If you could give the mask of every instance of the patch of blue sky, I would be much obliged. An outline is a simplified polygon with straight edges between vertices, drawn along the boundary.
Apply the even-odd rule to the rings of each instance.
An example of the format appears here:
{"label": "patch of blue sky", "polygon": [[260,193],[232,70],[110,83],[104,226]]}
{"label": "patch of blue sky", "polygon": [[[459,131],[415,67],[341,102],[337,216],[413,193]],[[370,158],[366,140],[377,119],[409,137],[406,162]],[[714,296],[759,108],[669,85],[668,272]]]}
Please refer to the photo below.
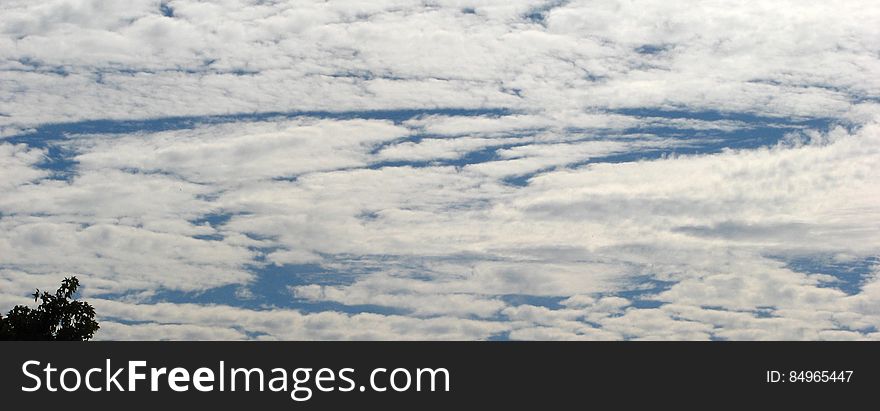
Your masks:
{"label": "patch of blue sky", "polygon": [[[704,130],[681,127],[649,125],[630,128],[617,135],[617,139],[629,135],[647,134],[675,140],[679,143],[670,148],[659,149],[651,148],[611,154],[604,156],[592,158],[568,165],[574,168],[593,163],[613,163],[655,160],[671,154],[687,155],[712,154],[721,152],[727,149],[752,149],[776,145],[784,139],[787,134],[804,129],[828,130],[836,122],[830,118],[788,119],[766,117],[748,113],[728,113],[708,111],[682,111],[639,108],[615,110],[614,113],[643,118],[655,118],[673,120],[693,120],[710,122],[727,120],[742,123],[742,127],[728,130],[724,129]],[[532,176],[519,176],[515,179],[511,179],[511,183],[523,184]]]}
{"label": "patch of blue sky", "polygon": [[817,127],[826,123],[830,119],[824,118],[788,118],[765,116],[758,114],[747,112],[735,112],[715,111],[709,110],[699,111],[679,109],[666,109],[646,107],[635,107],[613,110],[609,111],[618,114],[639,117],[651,117],[671,119],[689,119],[707,121],[715,121],[726,120],[739,121],[747,123],[771,123],[798,124],[806,126]]}
{"label": "patch of blue sky", "polygon": [[776,318],[775,312],[776,308],[772,307],[761,306],[757,307],[753,310],[731,310],[721,306],[704,306],[699,307],[704,310],[716,311],[733,312],[746,313],[755,318]]}
{"label": "patch of blue sky", "polygon": [[265,121],[275,119],[289,119],[303,117],[343,120],[351,119],[388,120],[398,123],[424,116],[493,116],[498,117],[512,114],[514,111],[504,108],[438,108],[433,109],[368,110],[352,111],[277,111],[212,115],[167,117],[136,120],[85,120],[76,122],[44,124],[34,128],[33,131],[10,137],[8,139],[20,139],[24,142],[35,141],[49,141],[61,139],[68,135],[87,134],[119,134],[143,132],[158,132],[193,128],[200,125],[242,122]]}
{"label": "patch of blue sky", "polygon": [[636,52],[640,54],[650,55],[659,54],[669,49],[669,47],[665,45],[646,44],[640,46],[635,49]]}
{"label": "patch of blue sky", "polygon": [[[199,66],[166,68],[146,68],[116,67],[111,64],[108,68],[95,69],[93,72],[94,80],[97,84],[106,84],[107,76],[125,76],[154,75],[166,73],[199,74],[246,76],[252,76],[260,73],[260,71],[255,69],[234,68],[228,69],[222,69],[212,66],[218,60],[214,59],[204,59]],[[55,74],[65,76],[68,74],[64,67],[41,65],[37,65],[28,70],[41,73]]]}
{"label": "patch of blue sky", "polygon": [[602,295],[599,297],[612,296],[628,299],[631,304],[627,307],[639,309],[647,309],[658,308],[666,303],[656,298],[659,294],[671,288],[676,282],[659,280],[650,276],[639,276],[625,286],[620,290]]}
{"label": "patch of blue sky", "polygon": [[[784,138],[786,134],[804,128],[798,125],[762,126],[754,125],[750,128],[729,131],[723,130],[694,130],[682,128],[649,126],[624,130],[622,134],[618,133],[611,135],[598,135],[567,141],[571,143],[608,139],[635,138],[639,135],[649,134],[662,138],[677,140],[672,147],[659,149],[653,148],[627,151],[594,157],[568,164],[563,167],[575,168],[594,163],[618,163],[655,160],[671,154],[684,155],[694,155],[719,153],[726,149],[751,149],[775,145]],[[451,166],[460,167],[500,160],[497,151],[524,145],[556,144],[552,143],[517,142],[506,144],[498,144],[465,153],[458,157],[450,159],[415,161],[398,160],[394,161],[384,161],[371,164],[370,168],[376,169],[386,167],[408,166],[414,167]],[[503,179],[504,183],[514,186],[525,186],[531,178],[559,167],[555,166],[519,175],[510,176]],[[827,129],[829,122],[822,122],[820,129]],[[420,138],[414,138],[408,141],[418,142]]]}
{"label": "patch of blue sky", "polygon": [[[777,145],[789,133],[807,129],[826,131],[837,123],[831,118],[788,119],[768,117],[747,113],[729,113],[709,111],[681,111],[640,108],[615,110],[614,113],[646,119],[654,118],[670,120],[693,120],[709,122],[722,121],[732,121],[740,123],[741,127],[730,129],[696,129],[683,127],[648,125],[630,128],[620,131],[603,133],[593,131],[593,135],[577,141],[584,141],[610,139],[637,138],[641,135],[652,135],[659,138],[670,139],[676,142],[672,147],[660,149],[651,148],[621,152],[591,158],[565,165],[569,168],[575,168],[594,163],[618,163],[655,160],[671,154],[680,155],[697,155],[718,153],[728,149],[752,149]],[[504,179],[504,183],[515,186],[525,186],[531,178],[552,169],[548,168],[521,175],[511,176]],[[569,129],[568,133],[589,133],[592,131]]]}
{"label": "patch of blue sky", "polygon": [[70,73],[63,65],[48,65],[34,59],[27,57],[18,59],[18,63],[27,68],[6,68],[2,71],[21,71],[36,72],[46,74],[52,74],[64,77],[68,76]]}
{"label": "patch of blue sky", "polygon": [[503,331],[505,332],[497,333],[492,335],[487,338],[487,341],[509,341],[510,339],[510,332],[508,331]]}
{"label": "patch of blue sky", "polygon": [[821,254],[817,255],[795,256],[771,256],[770,258],[785,262],[786,268],[800,273],[830,276],[833,280],[824,280],[819,282],[818,286],[825,288],[835,288],[849,295],[854,295],[859,293],[866,281],[870,279],[880,263],[880,256],[873,256],[862,258],[850,258],[842,259],[830,254]]}
{"label": "patch of blue sky", "polygon": [[503,183],[511,186],[520,187],[524,187],[528,185],[530,180],[534,177],[538,175],[547,171],[548,170],[540,170],[535,172],[520,175],[516,175],[503,178],[502,181]]}
{"label": "patch of blue sky", "polygon": [[[61,178],[70,178],[76,163],[70,158],[75,154],[61,148],[56,143],[72,136],[94,134],[119,134],[145,132],[157,132],[195,128],[199,125],[308,117],[326,119],[363,119],[390,120],[397,124],[416,118],[427,116],[499,117],[512,114],[511,110],[503,108],[476,109],[447,108],[443,109],[352,111],[313,111],[267,112],[223,115],[174,117],[139,120],[91,120],[41,125],[26,133],[9,137],[5,140],[12,143],[24,143],[30,146],[48,149],[46,160],[38,165]],[[745,123],[745,128],[730,130],[697,130],[668,126],[646,125],[607,135],[594,131],[590,134],[582,130],[568,130],[569,133],[585,133],[583,141],[625,137],[629,135],[650,134],[663,138],[671,138],[683,142],[670,150],[637,150],[590,159],[568,165],[574,167],[597,162],[624,162],[655,159],[673,152],[679,154],[702,154],[718,152],[725,149],[746,149],[777,144],[788,132],[806,128],[827,129],[833,122],[829,119],[780,119],[744,113],[697,112],[637,108],[617,110],[613,113],[643,118],[710,121],[731,120]],[[457,158],[425,161],[385,161],[372,164],[371,168],[402,166],[421,167],[442,165],[460,166],[498,160],[496,150],[515,147],[524,143],[516,142],[486,147],[463,154]],[[522,185],[535,174],[511,177],[507,182],[514,185]],[[433,137],[425,135],[415,135],[390,143],[417,142]],[[510,138],[528,136],[522,130],[506,136]],[[374,147],[373,154],[377,153],[389,144]]]}
{"label": "patch of blue sky", "polygon": [[159,10],[162,16],[170,18],[174,18],[174,10],[168,3],[163,1],[164,2],[161,2],[159,6]]}
{"label": "patch of blue sky", "polygon": [[157,118],[138,120],[87,120],[75,122],[46,124],[38,126],[27,132],[7,137],[3,141],[14,144],[25,144],[34,148],[46,149],[47,153],[44,160],[36,166],[51,171],[54,178],[69,179],[75,174],[76,161],[72,160],[74,153],[61,147],[59,143],[71,137],[79,135],[107,134],[150,133],[189,129],[204,125],[241,122],[266,121],[276,119],[291,119],[301,117],[344,120],[351,119],[388,120],[397,124],[416,118],[427,116],[491,116],[498,117],[512,114],[511,110],[503,108],[469,109],[464,108],[440,108],[434,109],[380,110],[350,111],[303,111],[244,113],[224,115],[188,116]]}
{"label": "patch of blue sky", "polygon": [[216,212],[212,213],[203,215],[196,219],[189,221],[195,225],[202,225],[207,224],[215,228],[219,227],[225,224],[233,218],[237,214],[233,213]]}
{"label": "patch of blue sky", "polygon": [[[222,212],[216,212],[203,215],[195,219],[189,221],[191,224],[199,226],[208,225],[215,230],[219,229],[237,215],[244,215],[239,213],[229,213],[220,211]],[[210,234],[208,235],[197,235],[193,237],[197,239],[218,241],[224,238],[222,234]]]}
{"label": "patch of blue sky", "polygon": [[708,130],[690,129],[667,126],[647,125],[626,130],[625,133],[647,133],[662,136],[667,135],[694,143],[689,146],[699,153],[715,152],[725,148],[740,149],[748,149],[774,145],[781,141],[787,133],[805,129],[828,130],[836,121],[829,118],[775,118],[740,112],[730,113],[707,111],[684,111],[649,109],[625,109],[614,111],[616,113],[648,119],[653,118],[669,120],[692,120],[708,122],[731,121],[741,123],[743,127],[730,130]]}
{"label": "patch of blue sky", "polygon": [[543,307],[554,310],[566,308],[560,303],[568,297],[554,296],[543,296],[519,294],[508,294],[499,296],[502,301],[511,306],[527,305]]}
{"label": "patch of blue sky", "polygon": [[547,14],[554,9],[565,5],[570,2],[567,0],[552,0],[531,9],[526,12],[523,16],[524,19],[538,24],[544,24]]}
{"label": "patch of blue sky", "polygon": [[[240,308],[257,310],[278,309],[293,309],[306,313],[329,311],[348,313],[373,313],[386,315],[399,314],[406,314],[406,311],[390,307],[374,305],[347,305],[330,301],[319,301],[297,298],[289,287],[307,285],[343,286],[352,284],[357,276],[347,272],[334,271],[315,264],[292,264],[280,266],[270,265],[249,268],[254,274],[254,280],[247,284],[231,284],[194,292],[160,289],[149,298],[149,303],[165,303],[211,305],[220,304]],[[113,299],[126,298],[125,294],[106,294],[99,297]]]}

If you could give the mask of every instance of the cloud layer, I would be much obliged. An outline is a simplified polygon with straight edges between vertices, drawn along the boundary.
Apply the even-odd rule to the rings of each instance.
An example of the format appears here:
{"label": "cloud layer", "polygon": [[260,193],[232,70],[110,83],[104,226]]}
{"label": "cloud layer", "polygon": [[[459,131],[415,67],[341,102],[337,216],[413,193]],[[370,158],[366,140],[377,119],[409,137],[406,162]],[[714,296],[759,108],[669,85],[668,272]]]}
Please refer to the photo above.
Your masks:
{"label": "cloud layer", "polygon": [[868,1],[806,2],[515,1],[224,2],[70,0],[3,3],[0,23],[0,307],[23,302],[32,287],[49,288],[68,272],[79,275],[102,318],[101,339],[870,339],[880,338],[880,81],[880,7]]}

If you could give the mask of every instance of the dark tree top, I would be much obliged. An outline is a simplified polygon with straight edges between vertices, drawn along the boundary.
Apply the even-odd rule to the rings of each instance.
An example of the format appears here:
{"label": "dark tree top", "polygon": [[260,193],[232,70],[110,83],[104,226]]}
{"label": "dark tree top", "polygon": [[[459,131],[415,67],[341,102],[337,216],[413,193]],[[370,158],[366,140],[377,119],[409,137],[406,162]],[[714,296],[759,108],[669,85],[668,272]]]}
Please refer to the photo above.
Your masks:
{"label": "dark tree top", "polygon": [[40,301],[39,306],[35,309],[22,305],[16,306],[4,317],[0,314],[0,340],[33,340],[83,341],[91,339],[99,327],[98,323],[94,320],[95,310],[89,303],[72,299],[79,285],[77,277],[70,277],[63,280],[55,294],[37,289],[33,295],[35,302]]}

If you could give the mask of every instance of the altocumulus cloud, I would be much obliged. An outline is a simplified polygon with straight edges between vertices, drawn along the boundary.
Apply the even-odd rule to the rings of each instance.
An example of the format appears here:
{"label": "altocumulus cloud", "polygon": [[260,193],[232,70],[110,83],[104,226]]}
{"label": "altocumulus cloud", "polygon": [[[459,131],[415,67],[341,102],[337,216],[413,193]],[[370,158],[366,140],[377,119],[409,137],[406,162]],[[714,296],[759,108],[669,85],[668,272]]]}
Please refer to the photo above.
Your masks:
{"label": "altocumulus cloud", "polygon": [[574,1],[187,1],[4,1],[0,15],[0,305],[23,303],[32,287],[50,288],[62,274],[78,273],[102,319],[102,339],[880,339],[880,48],[880,5],[873,1]]}

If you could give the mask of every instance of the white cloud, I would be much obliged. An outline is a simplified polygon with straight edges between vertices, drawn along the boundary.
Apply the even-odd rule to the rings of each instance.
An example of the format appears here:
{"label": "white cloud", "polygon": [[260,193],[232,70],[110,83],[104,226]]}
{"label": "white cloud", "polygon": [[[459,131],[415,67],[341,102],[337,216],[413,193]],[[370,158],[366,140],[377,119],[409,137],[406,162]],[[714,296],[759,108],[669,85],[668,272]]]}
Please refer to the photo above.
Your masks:
{"label": "white cloud", "polygon": [[168,3],[175,16],[163,17],[155,0],[128,1],[124,7],[111,2],[59,0],[51,2],[7,2],[0,23],[0,79],[6,88],[21,91],[10,96],[2,123],[6,126],[96,118],[122,118],[306,109],[367,109],[411,107],[508,107],[543,113],[622,107],[658,106],[710,110],[759,112],[778,115],[831,116],[849,113],[852,100],[878,94],[876,40],[880,34],[873,23],[880,12],[873,2],[853,1],[833,5],[825,2],[723,2],[709,6],[646,0],[632,3],[609,0],[594,2],[573,1],[545,12],[542,26],[524,17],[543,3],[535,1],[435,2],[433,8],[414,1],[345,2],[271,2],[239,1],[212,3],[178,0]]}
{"label": "white cloud", "polygon": [[[48,289],[65,273],[79,274],[108,324],[101,338],[244,339],[477,339],[501,336],[526,339],[877,339],[880,317],[876,256],[880,255],[880,149],[878,57],[880,7],[871,1],[685,2],[572,1],[550,7],[542,1],[281,1],[167,2],[174,16],[164,16],[157,1],[54,0],[47,2],[9,1],[0,6],[0,156],[0,303],[15,303],[35,285]],[[259,270],[311,263],[347,281],[293,280],[278,287],[302,302],[382,306],[397,315],[299,312],[291,301],[269,301],[258,309],[161,302],[163,290],[196,293],[227,285],[256,305]],[[842,282],[829,267],[799,273],[789,259],[830,254],[840,266],[866,263],[871,274]],[[58,149],[70,155],[67,180],[50,179]],[[793,132],[777,145],[750,142],[783,131]],[[110,119],[108,130],[89,122],[47,128],[46,124]]]}
{"label": "white cloud", "polygon": [[35,149],[30,148],[23,144],[11,145],[13,144],[0,144],[0,168],[3,172],[0,176],[0,188],[5,190],[18,185],[44,177],[48,174],[44,171],[36,170],[33,166],[42,160],[44,154],[43,150]]}

